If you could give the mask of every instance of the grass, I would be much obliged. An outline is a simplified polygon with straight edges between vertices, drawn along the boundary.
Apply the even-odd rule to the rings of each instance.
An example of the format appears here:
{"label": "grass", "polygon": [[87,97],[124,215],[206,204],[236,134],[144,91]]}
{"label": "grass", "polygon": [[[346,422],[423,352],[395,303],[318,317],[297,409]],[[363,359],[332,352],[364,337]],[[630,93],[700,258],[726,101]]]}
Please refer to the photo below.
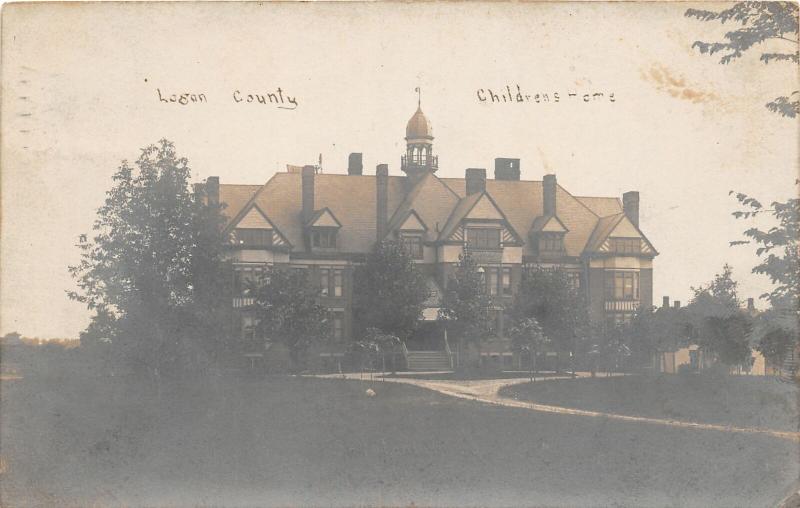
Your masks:
{"label": "grass", "polygon": [[[497,407],[447,397],[420,388],[392,383],[278,377],[250,381],[230,377],[195,380],[160,390],[154,385],[131,379],[90,375],[91,370],[62,365],[36,372],[24,372],[24,379],[3,383],[0,411],[0,453],[8,466],[0,484],[2,506],[46,505],[307,506],[381,505],[454,506],[772,506],[798,476],[797,446],[771,437],[676,429]],[[378,393],[374,398],[364,395],[369,385]]]}
{"label": "grass", "polygon": [[797,431],[800,424],[798,417],[798,387],[770,377],[752,376],[732,376],[716,374],[687,374],[683,375],[604,377],[579,379],[573,382],[554,380],[543,383],[528,383],[504,388],[500,395],[516,399],[596,411],[748,427],[758,427],[778,430]]}

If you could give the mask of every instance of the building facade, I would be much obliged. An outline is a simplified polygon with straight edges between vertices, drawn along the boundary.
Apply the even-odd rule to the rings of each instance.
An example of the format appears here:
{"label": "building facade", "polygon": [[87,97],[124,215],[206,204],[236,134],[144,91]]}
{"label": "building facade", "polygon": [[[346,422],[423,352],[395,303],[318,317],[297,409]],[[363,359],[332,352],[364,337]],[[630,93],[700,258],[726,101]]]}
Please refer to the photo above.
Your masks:
{"label": "building facade", "polygon": [[[658,253],[639,228],[639,193],[631,191],[620,197],[576,197],[558,184],[555,174],[544,175],[541,181],[521,180],[520,159],[495,158],[493,179],[484,168],[467,168],[463,178],[439,178],[439,160],[433,149],[433,132],[429,121],[419,107],[406,125],[406,153],[400,157],[400,174],[390,174],[388,164],[378,164],[373,174],[365,174],[360,153],[350,154],[346,174],[323,173],[318,166],[287,166],[287,171],[275,174],[263,185],[221,184],[219,177],[209,177],[205,185],[210,200],[224,205],[238,289],[270,264],[306,269],[312,281],[319,287],[321,303],[331,310],[333,343],[343,343],[352,336],[352,304],[353,270],[379,241],[390,239],[403,243],[428,278],[432,294],[423,319],[435,320],[441,296],[464,248],[470,249],[484,272],[488,292],[497,302],[513,299],[525,266],[559,266],[569,273],[573,284],[587,295],[592,319],[618,323],[628,320],[639,306],[652,306],[653,259]],[[233,300],[235,327],[243,336],[252,332],[253,318],[247,313],[248,298],[243,292]],[[497,306],[497,328],[502,334],[503,318],[501,306]]]}

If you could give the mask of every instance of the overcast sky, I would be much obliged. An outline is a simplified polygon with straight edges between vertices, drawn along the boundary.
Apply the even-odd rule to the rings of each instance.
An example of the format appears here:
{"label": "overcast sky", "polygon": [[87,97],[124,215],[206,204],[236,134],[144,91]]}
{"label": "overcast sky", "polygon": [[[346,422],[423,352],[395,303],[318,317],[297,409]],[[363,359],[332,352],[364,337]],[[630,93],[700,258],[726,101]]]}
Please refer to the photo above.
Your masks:
{"label": "overcast sky", "polygon": [[[521,157],[523,178],[537,180],[551,171],[572,194],[620,196],[626,190],[641,191],[641,228],[661,253],[655,260],[654,300],[666,294],[686,302],[691,286],[706,283],[727,261],[733,265],[742,298],[769,290],[769,280],[749,273],[756,260],[751,248],[727,246],[749,225],[730,216],[736,204],[727,191],[734,189],[751,193],[765,202],[790,197],[798,170],[797,123],[766,111],[764,103],[798,88],[797,66],[781,63],[761,64],[755,52],[726,66],[690,48],[695,39],[718,39],[727,27],[683,17],[687,4],[273,4],[130,4],[10,5],[3,12],[2,183],[2,262],[0,334],[15,330],[29,336],[75,336],[88,323],[88,313],[64,294],[74,287],[66,267],[78,260],[75,239],[89,228],[121,159],[136,159],[140,148],[166,136],[190,162],[196,180],[217,174],[223,183],[262,183],[287,164],[313,164],[321,152],[325,172],[345,172],[348,152],[363,151],[365,172],[372,173],[376,163],[388,163],[392,174],[399,174],[405,124],[416,108],[415,86],[422,87],[422,106],[433,125],[441,176],[462,176],[466,167],[492,167],[494,157]],[[233,93],[276,93],[277,88],[297,101],[296,110],[235,101]],[[477,90],[490,88],[498,92],[517,85],[532,99],[524,104],[479,102]],[[160,102],[157,89],[165,96],[182,92],[206,94],[207,103],[182,105]],[[604,93],[603,99],[583,103],[585,93]],[[536,94],[550,93],[551,102],[532,102]]]}

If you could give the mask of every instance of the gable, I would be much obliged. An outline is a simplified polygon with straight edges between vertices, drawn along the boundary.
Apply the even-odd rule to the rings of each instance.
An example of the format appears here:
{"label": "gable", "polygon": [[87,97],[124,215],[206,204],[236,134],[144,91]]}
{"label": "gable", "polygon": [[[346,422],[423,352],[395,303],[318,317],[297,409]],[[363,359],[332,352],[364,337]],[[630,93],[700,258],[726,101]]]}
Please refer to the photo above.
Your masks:
{"label": "gable", "polygon": [[627,217],[623,216],[622,218],[613,230],[609,233],[608,237],[625,238],[642,238],[641,233],[637,229],[630,221]]}
{"label": "gable", "polygon": [[428,229],[421,220],[413,209],[398,229],[402,231],[424,231]]}
{"label": "gable", "polygon": [[470,211],[466,214],[465,219],[499,220],[505,219],[503,215],[485,193],[483,194],[477,202],[472,207]]}
{"label": "gable", "polygon": [[310,224],[310,226],[315,227],[332,227],[337,228],[341,227],[341,225],[329,209],[326,208],[320,211]]}
{"label": "gable", "polygon": [[274,229],[273,225],[261,211],[258,207],[254,206],[233,226],[240,229]]}

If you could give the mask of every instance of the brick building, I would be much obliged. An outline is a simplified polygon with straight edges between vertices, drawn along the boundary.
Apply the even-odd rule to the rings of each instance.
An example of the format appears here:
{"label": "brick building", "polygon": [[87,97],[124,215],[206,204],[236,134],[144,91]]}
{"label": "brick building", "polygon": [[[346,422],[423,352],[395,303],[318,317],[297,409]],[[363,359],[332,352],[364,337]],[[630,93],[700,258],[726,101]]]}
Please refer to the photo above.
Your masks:
{"label": "brick building", "polygon": [[[500,301],[513,298],[525,265],[559,266],[568,271],[575,286],[588,295],[593,319],[619,323],[628,320],[637,307],[652,305],[653,258],[658,254],[639,228],[639,193],[627,192],[620,198],[575,196],[559,185],[554,174],[543,175],[542,181],[521,180],[520,159],[495,158],[493,179],[484,168],[467,168],[463,178],[438,178],[439,160],[433,149],[433,132],[430,123],[419,107],[406,126],[407,149],[400,161],[401,174],[390,174],[388,164],[378,164],[373,174],[365,174],[360,153],[350,154],[346,174],[323,173],[318,166],[287,166],[286,172],[277,173],[262,185],[221,184],[218,177],[209,177],[205,185],[210,198],[224,204],[238,284],[257,274],[265,264],[282,264],[308,269],[312,281],[319,286],[321,302],[333,312],[332,329],[335,340],[343,342],[351,336],[352,271],[379,240],[394,239],[404,243],[428,278],[432,294],[423,319],[435,321],[440,296],[465,246],[471,249],[484,271],[488,292]],[[248,303],[246,296],[233,298],[235,321],[240,334],[247,334],[253,319],[243,310]],[[503,313],[497,309],[497,329],[503,330]]]}

